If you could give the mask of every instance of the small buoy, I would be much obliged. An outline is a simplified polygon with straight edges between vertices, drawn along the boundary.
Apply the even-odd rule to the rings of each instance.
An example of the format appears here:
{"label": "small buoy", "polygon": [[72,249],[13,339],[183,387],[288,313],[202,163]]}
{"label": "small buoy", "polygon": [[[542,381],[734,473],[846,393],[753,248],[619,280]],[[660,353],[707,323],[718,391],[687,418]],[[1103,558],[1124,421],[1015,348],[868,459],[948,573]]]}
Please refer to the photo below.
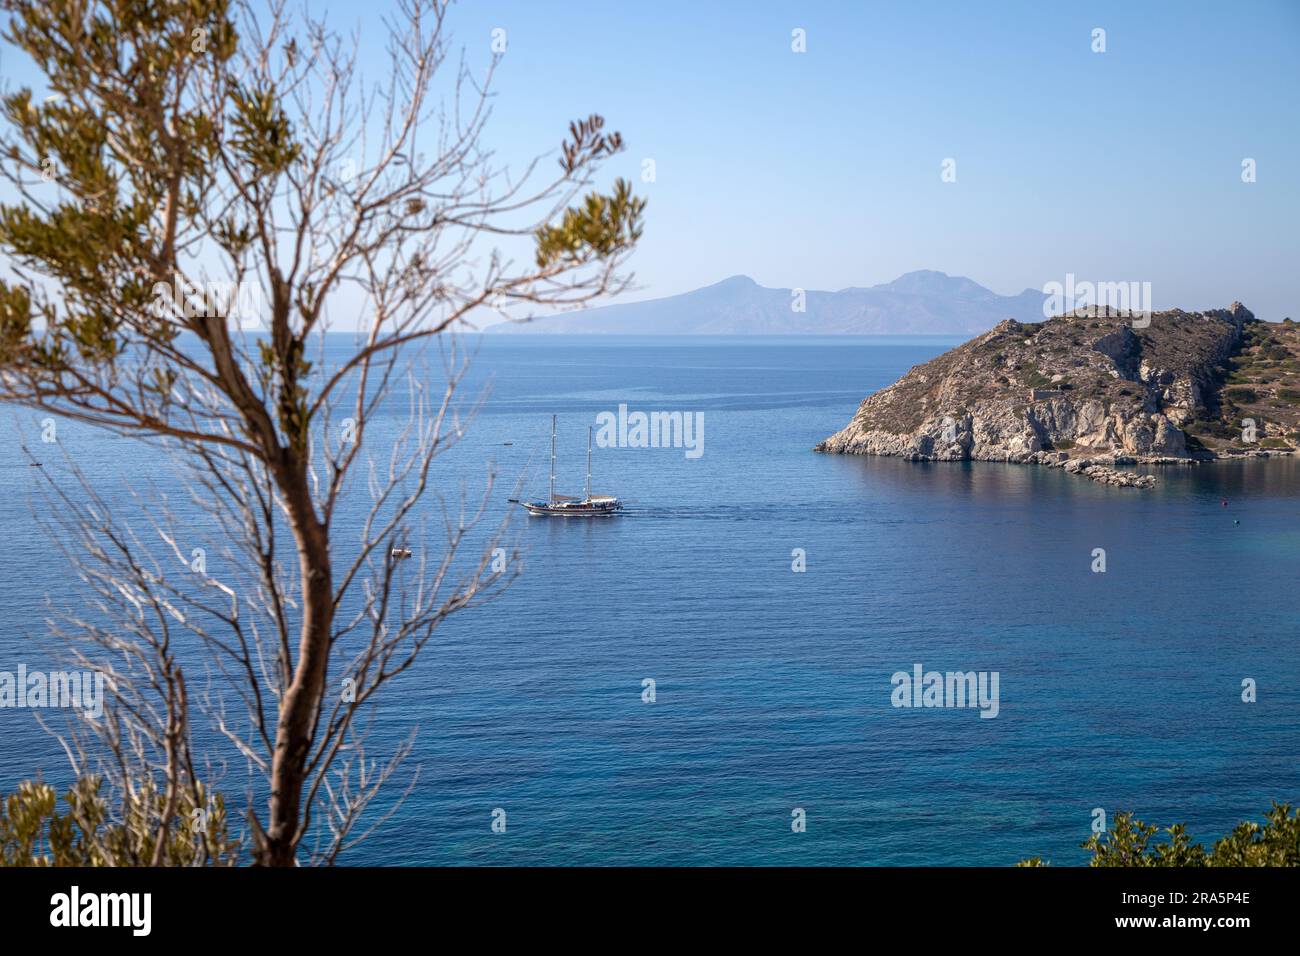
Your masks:
{"label": "small buoy", "polygon": [[1227,499],[1223,499],[1220,504],[1224,507],[1228,507],[1228,503]]}
{"label": "small buoy", "polygon": [[1238,519],[1234,519],[1234,525],[1240,525],[1240,520]]}

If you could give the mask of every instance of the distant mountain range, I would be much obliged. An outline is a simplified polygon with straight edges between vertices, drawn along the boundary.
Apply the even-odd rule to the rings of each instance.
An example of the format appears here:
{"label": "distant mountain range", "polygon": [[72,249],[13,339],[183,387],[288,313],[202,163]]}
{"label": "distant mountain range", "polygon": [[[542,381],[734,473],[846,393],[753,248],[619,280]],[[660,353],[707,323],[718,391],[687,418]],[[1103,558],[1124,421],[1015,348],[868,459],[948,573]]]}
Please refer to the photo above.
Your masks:
{"label": "distant mountain range", "polygon": [[1030,288],[1015,296],[1001,296],[971,280],[924,269],[906,274],[891,282],[867,288],[852,287],[832,292],[808,290],[804,296],[804,311],[796,311],[792,289],[764,288],[747,276],[735,276],[703,288],[673,296],[556,315],[521,324],[509,323],[489,328],[492,332],[647,334],[683,335],[698,334],[753,334],[878,335],[901,334],[970,335],[985,332],[1009,317],[1025,322],[1043,321],[1044,293]]}

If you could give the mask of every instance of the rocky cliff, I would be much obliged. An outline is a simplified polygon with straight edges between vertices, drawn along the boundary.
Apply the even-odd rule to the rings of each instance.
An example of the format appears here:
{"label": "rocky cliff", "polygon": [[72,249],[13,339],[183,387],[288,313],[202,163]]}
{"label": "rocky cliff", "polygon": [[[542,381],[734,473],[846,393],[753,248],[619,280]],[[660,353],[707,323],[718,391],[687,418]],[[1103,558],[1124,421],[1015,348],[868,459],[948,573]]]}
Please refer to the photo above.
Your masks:
{"label": "rocky cliff", "polygon": [[894,384],[866,398],[848,425],[816,446],[822,452],[899,456],[915,460],[988,460],[1049,464],[1117,484],[1150,485],[1155,477],[1117,470],[1113,466],[1191,462],[1229,456],[1289,453],[1300,446],[1300,324],[1260,322],[1239,302],[1227,309],[1195,313],[1174,310],[1139,319],[1077,313],[1037,323],[1004,320],[992,330],[912,370]]}

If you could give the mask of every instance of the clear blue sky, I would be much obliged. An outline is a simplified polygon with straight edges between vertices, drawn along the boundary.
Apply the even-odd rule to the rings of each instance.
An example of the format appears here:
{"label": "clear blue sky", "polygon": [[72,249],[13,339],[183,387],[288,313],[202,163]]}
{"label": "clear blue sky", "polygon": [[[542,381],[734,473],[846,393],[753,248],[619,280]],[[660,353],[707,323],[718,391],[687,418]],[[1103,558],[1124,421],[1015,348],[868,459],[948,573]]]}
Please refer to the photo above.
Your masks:
{"label": "clear blue sky", "polygon": [[[1300,2],[959,3],[739,2],[579,2],[575,0],[482,0],[458,6],[451,17],[457,38],[471,57],[486,56],[493,27],[508,31],[491,139],[504,158],[555,146],[569,118],[598,110],[626,135],[629,153],[612,171],[639,177],[641,158],[656,160],[657,182],[638,187],[650,198],[646,237],[634,260],[642,297],[674,294],[744,272],[765,285],[828,289],[881,282],[921,267],[967,275],[999,292],[1011,293],[1065,278],[1151,281],[1155,307],[1211,308],[1239,298],[1265,319],[1300,315]],[[791,29],[807,30],[807,53],[791,53]],[[1241,182],[1241,161],[1257,161],[1257,183]],[[1106,29],[1106,53],[1091,52],[1093,28]],[[957,182],[941,182],[943,159],[956,159]]]}
{"label": "clear blue sky", "polygon": [[[473,65],[487,66],[493,28],[505,28],[509,46],[499,70],[489,144],[514,167],[557,146],[571,119],[598,111],[625,135],[629,149],[606,172],[632,177],[649,200],[646,235],[632,262],[641,288],[630,299],[676,294],[743,272],[767,286],[827,289],[871,285],[919,268],[965,275],[1005,294],[1066,279],[1151,282],[1155,307],[1212,308],[1239,298],[1263,318],[1300,317],[1300,1],[1060,3],[705,0],[476,0],[456,6],[450,17],[455,40]],[[360,28],[367,80],[384,77],[382,16],[393,0],[333,0],[329,16],[340,32]],[[34,83],[30,70],[6,55],[9,82]],[[1241,162],[1249,156],[1257,162],[1257,183],[1241,182]],[[807,53],[791,52],[792,29],[806,30]],[[657,182],[640,183],[641,161],[655,160]],[[1092,53],[1092,30],[1106,29],[1106,53]],[[941,182],[941,163],[955,159],[957,182]]]}

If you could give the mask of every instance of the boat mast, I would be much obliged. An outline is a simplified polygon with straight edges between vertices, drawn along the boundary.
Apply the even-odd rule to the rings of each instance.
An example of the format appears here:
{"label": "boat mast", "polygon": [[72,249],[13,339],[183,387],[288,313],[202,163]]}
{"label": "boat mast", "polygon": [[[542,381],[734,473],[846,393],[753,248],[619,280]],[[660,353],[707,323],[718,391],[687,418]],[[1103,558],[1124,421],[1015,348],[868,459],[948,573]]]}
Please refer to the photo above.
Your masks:
{"label": "boat mast", "polygon": [[553,414],[552,419],[551,463],[550,469],[549,490],[549,497],[548,501],[551,505],[555,503],[555,474],[556,452],[556,415]]}
{"label": "boat mast", "polygon": [[586,497],[589,502],[591,496],[591,474],[592,452],[592,426],[589,425],[589,436],[587,462],[586,491]]}

